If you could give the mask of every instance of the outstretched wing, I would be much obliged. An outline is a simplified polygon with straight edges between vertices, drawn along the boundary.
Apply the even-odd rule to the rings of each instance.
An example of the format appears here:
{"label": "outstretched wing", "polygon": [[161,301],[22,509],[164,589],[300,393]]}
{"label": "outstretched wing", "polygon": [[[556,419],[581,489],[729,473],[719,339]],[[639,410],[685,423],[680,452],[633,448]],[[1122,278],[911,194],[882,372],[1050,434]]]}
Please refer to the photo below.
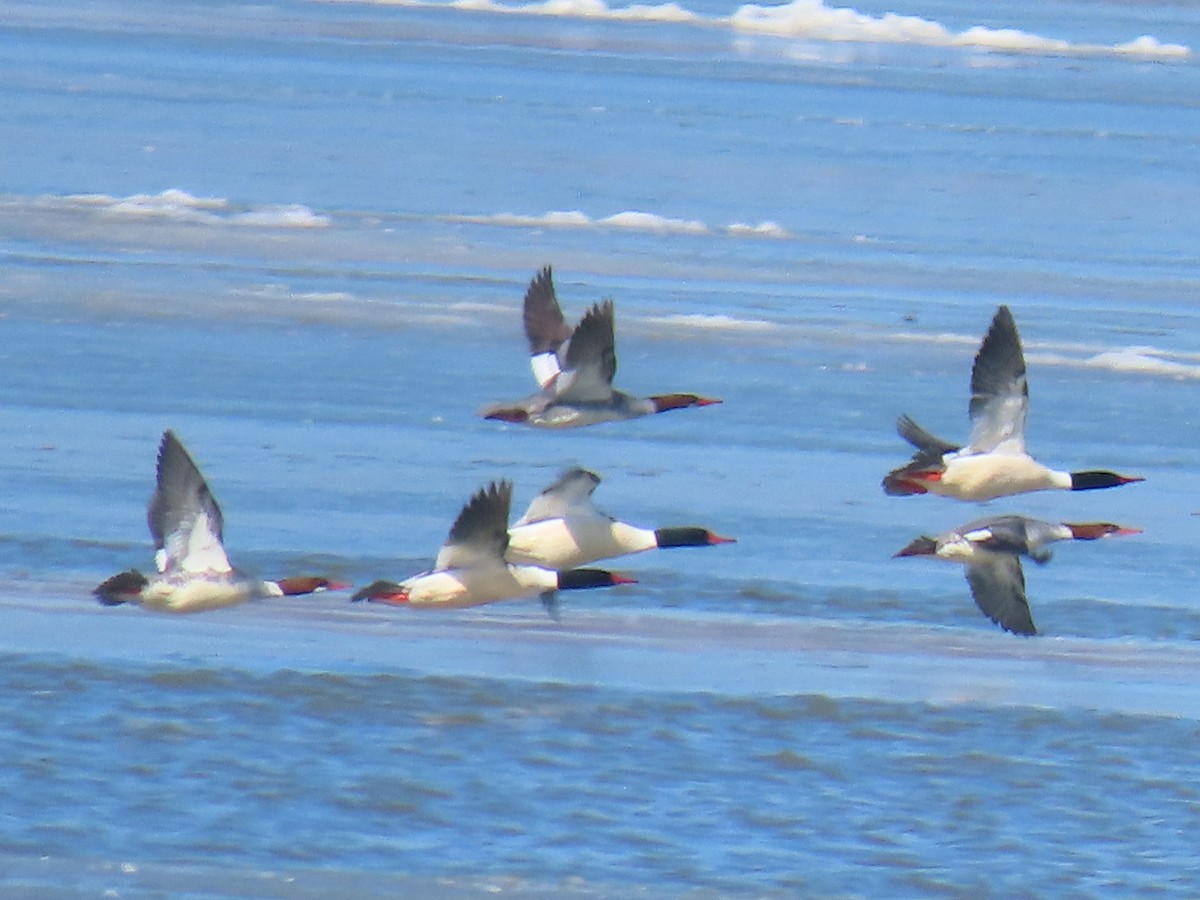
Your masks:
{"label": "outstretched wing", "polygon": [[974,600],[979,609],[991,620],[1006,630],[1016,634],[1031,635],[1037,634],[1026,597],[1024,577],[1019,557],[1006,554],[968,566],[966,576]]}
{"label": "outstretched wing", "polygon": [[511,501],[512,485],[510,481],[499,481],[478,490],[463,507],[451,529],[447,540],[439,551],[435,564],[435,570],[463,568],[502,560],[508,545],[508,521]]}
{"label": "outstretched wing", "polygon": [[156,548],[156,564],[160,572],[176,571],[195,572],[229,572],[230,567],[223,545],[223,518],[219,507],[197,466],[173,432],[168,429],[163,435],[158,454],[156,489],[148,505],[147,520]]}
{"label": "outstretched wing", "polygon": [[1028,390],[1025,362],[1021,343],[1014,319],[1008,307],[1001,305],[997,311],[977,354],[972,371],[969,412],[972,423],[970,451],[982,453],[995,451],[1021,453],[1025,448],[1025,426],[1028,408]]}
{"label": "outstretched wing", "polygon": [[918,457],[922,455],[937,459],[948,453],[956,452],[960,447],[935,436],[920,426],[909,415],[903,414],[897,420],[896,426],[898,434],[914,447],[918,452]]}
{"label": "outstretched wing", "polygon": [[551,267],[547,266],[532,279],[525,296],[523,311],[525,333],[529,344],[533,374],[539,385],[543,388],[557,376],[561,368],[558,352],[571,336],[571,331],[565,320],[555,293]]}
{"label": "outstretched wing", "polygon": [[517,526],[561,518],[572,508],[585,504],[590,505],[590,499],[595,489],[601,480],[597,474],[576,466],[561,473],[557,480],[545,489],[533,500],[523,516],[514,524]]}
{"label": "outstretched wing", "polygon": [[969,523],[958,529],[964,539],[976,548],[994,553],[1025,554],[1029,549],[1025,518],[1017,515],[1004,514],[988,517]]}
{"label": "outstretched wing", "polygon": [[576,328],[559,360],[563,370],[554,385],[557,398],[565,402],[600,403],[609,401],[612,396],[612,383],[616,370],[614,323],[614,309],[611,299],[592,307]]}

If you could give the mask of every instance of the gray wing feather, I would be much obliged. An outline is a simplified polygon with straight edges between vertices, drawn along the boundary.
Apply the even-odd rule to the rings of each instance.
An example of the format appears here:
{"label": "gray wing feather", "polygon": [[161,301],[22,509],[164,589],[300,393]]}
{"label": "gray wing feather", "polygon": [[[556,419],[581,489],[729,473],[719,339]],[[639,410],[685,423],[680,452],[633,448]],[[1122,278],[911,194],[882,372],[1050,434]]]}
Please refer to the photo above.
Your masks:
{"label": "gray wing feather", "polygon": [[183,523],[192,520],[202,512],[207,514],[217,537],[222,539],[223,519],[221,512],[202,474],[182,444],[172,431],[168,430],[163,434],[158,453],[156,489],[149,504],[147,516],[150,530],[158,549],[162,549],[165,538]]}
{"label": "gray wing feather", "polygon": [[549,352],[555,352],[571,337],[571,331],[565,320],[555,293],[550,266],[546,266],[531,282],[524,298],[524,327],[532,355]]}
{"label": "gray wing feather", "polygon": [[957,529],[960,534],[968,536],[971,543],[980,548],[997,553],[1024,554],[1028,552],[1027,519],[1017,515],[997,515],[974,521]]}
{"label": "gray wing feather", "polygon": [[592,307],[577,326],[567,345],[560,380],[567,377],[567,384],[563,385],[560,395],[574,400],[602,402],[611,398],[613,380],[617,366],[615,351],[614,310],[612,300],[607,300]]}
{"label": "gray wing feather", "polygon": [[1016,634],[1031,635],[1037,634],[1025,594],[1025,581],[1018,556],[1006,555],[994,560],[969,566],[965,573],[976,605],[988,618],[1006,630]]}
{"label": "gray wing feather", "polygon": [[202,474],[173,431],[167,430],[163,435],[158,452],[156,489],[148,505],[147,520],[158,553],[160,570],[165,571],[186,563],[188,568],[221,570],[229,566],[223,550],[223,515]]}
{"label": "gray wing feather", "polygon": [[957,451],[960,447],[937,437],[927,431],[915,422],[912,418],[905,414],[899,417],[896,424],[897,430],[901,437],[918,450],[918,456],[927,455],[938,459],[945,454]]}
{"label": "gray wing feather", "polygon": [[1005,441],[1016,441],[1018,449],[1023,450],[1025,426],[1028,404],[1028,388],[1023,350],[1015,322],[1007,306],[1000,306],[976,356],[972,372],[969,412],[972,423],[970,446],[976,452],[989,452]]}
{"label": "gray wing feather", "polygon": [[995,552],[1025,555],[1039,564],[1044,564],[1052,558],[1052,551],[1047,548],[1047,544],[1063,539],[1060,525],[1019,515],[1000,515],[979,520],[962,527],[960,531],[964,534],[986,530],[991,534],[986,538],[973,541],[980,547]]}
{"label": "gray wing feather", "polygon": [[903,496],[922,492],[904,480],[909,473],[944,469],[944,458],[947,454],[959,451],[959,447],[933,435],[921,427],[909,415],[901,415],[897,420],[896,427],[899,434],[916,449],[910,462],[889,472],[881,482],[886,494],[897,496]]}
{"label": "gray wing feather", "polygon": [[560,518],[571,508],[588,501],[601,479],[594,473],[579,467],[574,467],[561,473],[558,478],[533,500],[523,516],[516,524],[517,526]]}
{"label": "gray wing feather", "polygon": [[508,521],[511,501],[512,485],[510,481],[499,481],[478,490],[463,507],[452,527],[447,540],[439,552],[435,568],[440,570],[470,565],[481,559],[501,559],[508,548]]}

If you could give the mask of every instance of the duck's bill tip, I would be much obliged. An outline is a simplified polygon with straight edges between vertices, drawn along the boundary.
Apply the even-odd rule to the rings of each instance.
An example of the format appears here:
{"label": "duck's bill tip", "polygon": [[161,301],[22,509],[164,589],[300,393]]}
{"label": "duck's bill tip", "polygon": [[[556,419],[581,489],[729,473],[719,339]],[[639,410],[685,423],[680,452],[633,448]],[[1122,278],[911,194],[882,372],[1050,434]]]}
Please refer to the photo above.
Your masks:
{"label": "duck's bill tip", "polygon": [[699,397],[696,402],[696,405],[701,406],[715,405],[722,404],[724,400],[717,398],[711,398]]}
{"label": "duck's bill tip", "polygon": [[613,586],[614,585],[627,584],[636,584],[638,583],[637,579],[622,575],[618,573],[610,573]]}
{"label": "duck's bill tip", "polygon": [[1127,527],[1123,526],[1118,528],[1114,534],[1120,536],[1129,536],[1144,534],[1143,529],[1135,527]]}
{"label": "duck's bill tip", "polygon": [[712,545],[732,543],[736,543],[738,539],[731,537],[724,536],[709,532],[708,543]]}

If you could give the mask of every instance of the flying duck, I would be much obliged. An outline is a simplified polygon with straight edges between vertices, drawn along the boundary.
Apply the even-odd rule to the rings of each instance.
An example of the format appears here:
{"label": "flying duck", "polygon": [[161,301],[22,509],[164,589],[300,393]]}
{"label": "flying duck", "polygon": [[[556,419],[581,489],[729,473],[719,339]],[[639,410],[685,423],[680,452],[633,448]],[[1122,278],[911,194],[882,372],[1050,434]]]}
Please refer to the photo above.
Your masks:
{"label": "flying duck", "polygon": [[522,401],[491,404],[479,412],[484,418],[545,428],[568,428],[633,418],[687,407],[713,405],[722,401],[689,394],[677,393],[638,398],[612,388],[616,367],[613,301],[607,300],[593,305],[573,331],[567,325],[555,293],[550,266],[546,266],[532,281],[524,298],[524,324],[531,355],[531,368],[541,391]]}
{"label": "flying duck", "polygon": [[972,372],[969,411],[972,427],[968,444],[963,448],[933,436],[905,414],[897,422],[898,433],[917,449],[909,463],[888,473],[882,483],[885,493],[898,496],[932,493],[968,501],[982,501],[1044,489],[1089,490],[1114,487],[1144,480],[1100,470],[1069,472],[1051,469],[1034,460],[1025,450],[1025,427],[1029,401],[1025,362],[1016,324],[1008,307],[1000,306],[976,356]]}
{"label": "flying duck", "polygon": [[704,546],[735,542],[732,538],[722,537],[705,528],[696,527],[642,528],[619,521],[597,509],[592,500],[593,492],[602,479],[594,473],[577,467],[565,471],[532,502],[523,517],[509,529],[509,542],[505,557],[509,562],[539,565],[554,569],[570,568],[598,560],[660,548]]}
{"label": "flying duck", "polygon": [[1094,540],[1110,536],[1139,534],[1140,530],[1107,523],[1072,524],[1047,522],[1015,515],[1000,515],[979,520],[934,537],[921,536],[896,553],[894,557],[931,556],[965,565],[967,578],[973,598],[983,614],[1009,632],[1024,635],[1035,635],[1036,631],[1026,597],[1024,577],[1020,557],[1026,556],[1040,564],[1048,563],[1052,552],[1045,545],[1062,540]]}
{"label": "flying duck", "polygon": [[103,605],[135,603],[157,611],[179,613],[200,612],[239,604],[252,599],[304,594],[347,587],[322,577],[300,576],[265,582],[242,575],[230,566],[222,541],[223,515],[198,467],[174,433],[168,429],[162,436],[157,459],[157,486],[148,506],[147,521],[156,546],[155,560],[157,573],[149,577],[134,569],[110,577],[93,591]]}
{"label": "flying duck", "polygon": [[511,599],[539,596],[550,612],[554,615],[557,591],[611,586],[636,582],[632,579],[600,569],[569,569],[561,572],[537,565],[512,564],[505,561],[512,488],[511,482],[499,481],[478,490],[463,507],[438,554],[433,569],[398,582],[380,580],[356,592],[351,599],[425,608],[453,609],[476,606]]}

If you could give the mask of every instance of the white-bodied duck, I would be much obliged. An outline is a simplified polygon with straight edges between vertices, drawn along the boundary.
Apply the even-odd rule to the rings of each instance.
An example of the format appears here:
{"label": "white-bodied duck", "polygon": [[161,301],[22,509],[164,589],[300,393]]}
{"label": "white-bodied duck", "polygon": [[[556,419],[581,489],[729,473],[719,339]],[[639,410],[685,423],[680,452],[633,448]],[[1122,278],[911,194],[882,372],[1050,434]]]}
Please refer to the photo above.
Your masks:
{"label": "white-bodied duck", "polygon": [[563,472],[558,479],[533,500],[523,517],[509,529],[509,542],[505,558],[510,562],[538,565],[553,569],[568,569],[598,560],[662,548],[707,546],[735,542],[732,538],[723,537],[701,527],[642,528],[619,521],[597,509],[592,500],[593,492],[602,479],[594,473],[577,467]]}
{"label": "white-bodied duck", "polygon": [[616,369],[613,301],[607,300],[593,305],[573,331],[568,327],[555,294],[551,269],[548,265],[532,281],[524,298],[524,325],[531,352],[531,367],[541,391],[520,402],[491,404],[479,412],[485,418],[546,428],[568,428],[633,418],[687,407],[713,405],[722,401],[692,394],[678,393],[638,398],[615,389],[612,384]]}
{"label": "white-bodied duck", "polygon": [[889,473],[882,482],[886,494],[899,496],[932,493],[968,501],[986,501],[1000,497],[1047,489],[1088,490],[1114,487],[1144,480],[1099,470],[1070,472],[1055,470],[1036,462],[1025,450],[1025,428],[1029,402],[1025,362],[1020,339],[1013,316],[1007,306],[1000,306],[980,347],[973,366],[969,410],[972,426],[968,446],[960,447],[933,436],[905,414],[897,422],[898,433],[917,449],[910,463]]}
{"label": "white-bodied duck", "polygon": [[352,599],[424,608],[454,609],[481,605],[511,599],[539,596],[550,612],[555,613],[556,591],[602,587],[636,582],[632,579],[600,569],[569,569],[561,572],[537,565],[513,564],[505,562],[512,489],[511,482],[501,480],[478,490],[464,506],[439,552],[432,570],[420,573],[400,582],[377,581],[355,593]]}
{"label": "white-bodied duck", "polygon": [[934,537],[921,536],[896,553],[895,557],[930,556],[965,565],[967,580],[976,605],[991,620],[1006,630],[1017,634],[1032,635],[1037,634],[1026,597],[1024,577],[1020,557],[1024,555],[1043,565],[1052,557],[1047,544],[1064,540],[1094,540],[1110,536],[1139,534],[1141,530],[1108,523],[1054,523],[1013,515],[1000,515],[979,520]]}
{"label": "white-bodied duck", "polygon": [[156,548],[155,559],[157,574],[149,577],[134,569],[114,575],[95,588],[94,594],[103,605],[134,603],[161,612],[192,613],[227,607],[258,598],[305,594],[347,587],[317,576],[297,576],[267,582],[241,575],[231,567],[222,542],[223,515],[198,467],[174,433],[168,429],[162,436],[157,458],[157,485],[148,507],[147,520]]}

